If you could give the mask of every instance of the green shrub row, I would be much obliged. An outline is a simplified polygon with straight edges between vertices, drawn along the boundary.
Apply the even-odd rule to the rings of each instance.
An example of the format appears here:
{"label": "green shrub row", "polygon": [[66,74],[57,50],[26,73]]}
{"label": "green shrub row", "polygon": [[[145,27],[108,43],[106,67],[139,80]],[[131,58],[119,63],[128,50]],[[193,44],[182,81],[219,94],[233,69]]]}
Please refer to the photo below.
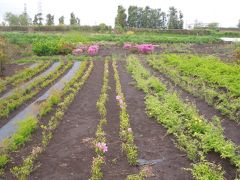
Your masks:
{"label": "green shrub row", "polygon": [[73,50],[76,47],[71,43],[69,43],[63,40],[41,40],[43,41],[38,41],[34,43],[33,44],[33,51],[36,55],[41,56],[62,55],[64,55],[71,54]]}
{"label": "green shrub row", "polygon": [[[49,122],[45,125],[41,125],[42,130],[42,134],[41,139],[42,139],[41,144],[32,148],[32,151],[25,158],[24,156],[23,162],[21,165],[13,167],[11,171],[16,178],[22,180],[27,179],[27,177],[34,169],[34,164],[37,159],[42,152],[44,152],[52,137],[55,129],[56,129],[60,121],[62,120],[65,113],[71,103],[74,99],[77,93],[82,87],[90,75],[93,68],[93,62],[90,62],[90,64],[89,68],[85,71],[86,67],[88,63],[84,61],[81,65],[79,70],[70,82],[65,86],[63,91],[61,93],[51,96],[45,104],[45,105],[41,107],[43,112],[46,106],[51,106],[51,112],[53,109],[53,99],[59,99],[61,100],[57,103],[57,107],[55,113],[51,118]],[[43,116],[38,116],[39,122],[45,115],[44,113]]]}
{"label": "green shrub row", "polygon": [[129,120],[129,116],[127,112],[127,104],[126,104],[124,95],[122,91],[121,86],[119,75],[118,73],[116,61],[113,61],[112,64],[114,72],[114,77],[116,84],[116,89],[117,97],[119,97],[121,101],[121,104],[119,101],[119,105],[121,109],[120,112],[119,116],[120,120],[120,132],[119,132],[122,142],[122,148],[125,153],[126,153],[128,162],[131,165],[137,165],[137,161],[138,157],[137,147],[134,142],[134,137],[133,133]]}
{"label": "green shrub row", "polygon": [[[154,117],[156,121],[168,129],[168,133],[173,134],[176,138],[178,143],[177,145],[179,148],[187,153],[188,158],[197,163],[193,165],[192,171],[193,175],[202,173],[206,178],[210,172],[210,177],[217,177],[214,179],[224,179],[223,175],[224,173],[220,167],[211,163],[204,166],[207,153],[214,151],[220,154],[222,158],[229,159],[239,170],[240,166],[240,158],[237,146],[229,140],[226,140],[219,119],[215,117],[211,122],[206,121],[204,118],[200,117],[195,108],[182,102],[176,93],[167,92],[165,85],[157,78],[153,76],[142,66],[137,58],[131,55],[127,60],[127,67],[133,78],[136,82],[137,87],[146,93],[145,101],[147,113],[150,117]],[[201,179],[201,177],[194,177],[197,179]],[[204,167],[204,169],[198,168],[196,167]]]}
{"label": "green shrub row", "polygon": [[149,56],[148,61],[150,65],[154,68],[170,77],[173,81],[187,91],[205,100],[208,104],[212,105],[217,109],[221,111],[223,115],[227,115],[231,119],[240,122],[240,66],[236,65],[232,65],[226,64],[222,62],[218,59],[211,56],[203,57],[195,55],[185,55],[169,54],[165,54],[160,56],[156,55]]}
{"label": "green shrub row", "polygon": [[16,91],[10,96],[0,101],[0,117],[2,118],[6,117],[5,118],[9,116],[9,114],[15,110],[25,102],[29,100],[36,95],[44,88],[48,86],[69,69],[70,69],[73,63],[70,61],[68,61],[66,65],[63,61],[56,70],[43,77],[40,77],[23,89],[19,89]]}
{"label": "green shrub row", "polygon": [[103,175],[101,168],[102,166],[105,162],[105,152],[96,145],[99,143],[104,143],[106,146],[106,138],[105,133],[103,129],[103,126],[108,123],[107,122],[106,115],[107,115],[106,104],[108,98],[108,94],[109,85],[108,87],[109,79],[109,69],[108,60],[105,60],[104,67],[103,83],[100,96],[96,104],[99,113],[101,117],[101,118],[98,124],[96,133],[95,142],[94,141],[96,155],[93,159],[91,170],[91,180],[98,180],[102,179]]}
{"label": "green shrub row", "polygon": [[37,74],[47,69],[53,62],[51,61],[46,61],[48,62],[44,62],[38,63],[40,64],[33,68],[28,68],[12,76],[0,81],[0,93],[6,90],[6,86],[9,85],[16,86],[23,82],[28,80],[30,79]]}

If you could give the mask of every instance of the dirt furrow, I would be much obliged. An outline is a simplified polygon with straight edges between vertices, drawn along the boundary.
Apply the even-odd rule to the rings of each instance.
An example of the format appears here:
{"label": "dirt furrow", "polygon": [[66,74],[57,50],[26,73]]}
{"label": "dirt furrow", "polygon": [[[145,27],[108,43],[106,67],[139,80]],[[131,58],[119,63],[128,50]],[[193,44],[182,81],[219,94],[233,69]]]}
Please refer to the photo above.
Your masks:
{"label": "dirt furrow", "polygon": [[108,147],[108,151],[106,154],[106,163],[103,167],[103,175],[104,175],[103,179],[106,180],[121,180],[125,179],[127,175],[139,172],[137,167],[132,167],[129,165],[125,154],[122,153],[121,146],[122,143],[119,136],[120,121],[119,116],[120,108],[117,103],[116,98],[115,79],[114,81],[113,69],[110,61],[109,64],[109,81],[108,100],[106,105],[107,113],[107,124],[103,126],[104,131],[106,134],[107,143]]}
{"label": "dirt furrow", "polygon": [[173,90],[177,92],[179,94],[181,99],[185,102],[189,102],[195,106],[201,116],[202,116],[210,122],[215,115],[221,119],[221,123],[224,130],[224,133],[225,137],[233,141],[236,145],[240,145],[240,123],[239,125],[235,122],[221,115],[221,113],[213,107],[209,105],[203,100],[199,98],[192,95],[177,85],[172,82],[170,78],[169,78],[165,75],[159,72],[158,72],[149,66],[144,58],[141,58],[141,61],[144,66],[149,70],[150,70],[153,75],[161,79],[161,81],[165,83],[168,87],[168,88]]}
{"label": "dirt furrow", "polygon": [[30,179],[89,179],[91,171],[91,167],[92,159],[95,153],[93,148],[91,146],[91,141],[95,136],[96,128],[98,121],[100,118],[98,112],[96,108],[96,102],[99,96],[101,88],[103,71],[103,61],[94,62],[94,68],[89,78],[81,90],[80,90],[72,104],[71,104],[62,121],[57,129],[54,134],[53,138],[45,152],[41,155],[38,161],[40,167],[31,174]]}
{"label": "dirt furrow", "polygon": [[174,141],[172,135],[167,135],[166,129],[162,126],[158,124],[152,119],[148,117],[145,112],[144,96],[145,96],[143,92],[136,89],[131,83],[133,82],[130,75],[126,72],[125,65],[124,61],[119,61],[118,63],[119,69],[118,67],[122,88],[122,89],[126,97],[127,106],[128,114],[129,112],[131,126],[133,130],[136,144],[138,148],[139,156],[140,159],[146,160],[145,163],[150,164],[156,160],[156,164],[150,165],[148,166],[153,175],[147,179],[166,180],[183,180],[193,179],[191,173],[182,168],[189,168],[191,163],[183,152],[182,152],[175,146]]}

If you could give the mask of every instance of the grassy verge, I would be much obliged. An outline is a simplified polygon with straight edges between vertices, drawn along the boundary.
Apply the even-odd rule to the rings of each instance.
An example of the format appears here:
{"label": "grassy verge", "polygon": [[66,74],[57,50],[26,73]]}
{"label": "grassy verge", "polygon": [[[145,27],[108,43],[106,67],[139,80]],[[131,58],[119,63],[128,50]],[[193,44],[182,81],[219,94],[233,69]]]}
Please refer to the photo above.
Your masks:
{"label": "grassy verge", "polygon": [[[127,60],[127,67],[133,78],[136,82],[136,86],[146,93],[145,101],[147,113],[150,117],[154,117],[159,124],[161,124],[168,129],[168,133],[173,134],[177,140],[177,145],[179,148],[187,153],[188,158],[194,162],[192,170],[193,175],[198,174],[202,174],[206,175],[210,173],[209,177],[218,177],[216,179],[224,179],[222,170],[219,166],[209,162],[206,163],[206,156],[209,152],[214,151],[219,154],[223,158],[229,159],[232,162],[238,170],[240,167],[240,157],[238,154],[238,149],[236,145],[230,141],[225,139],[221,125],[218,118],[213,119],[212,123],[207,122],[204,118],[200,117],[196,110],[192,106],[182,102],[176,93],[168,92],[165,85],[157,78],[153,76],[143,67],[135,56],[130,56]],[[202,179],[199,175],[196,179]]]}
{"label": "grassy verge", "polygon": [[41,90],[49,85],[53,82],[65,72],[72,66],[72,62],[69,61],[66,65],[63,61],[56,70],[43,77],[41,77],[37,78],[34,82],[30,83],[27,87],[23,89],[19,89],[16,91],[10,96],[0,101],[0,116],[1,118],[8,117],[10,113],[17,109],[20,106],[25,102],[33,97],[38,94]]}
{"label": "grassy verge", "polygon": [[231,119],[240,122],[240,66],[236,65],[236,66],[223,63],[219,59],[212,57],[202,57],[194,55],[185,55],[168,54],[160,56],[155,55],[149,56],[148,61],[150,65],[154,68],[170,77],[173,81],[187,91],[205,100],[209,104],[213,105],[216,109],[220,110],[223,115],[227,115]]}

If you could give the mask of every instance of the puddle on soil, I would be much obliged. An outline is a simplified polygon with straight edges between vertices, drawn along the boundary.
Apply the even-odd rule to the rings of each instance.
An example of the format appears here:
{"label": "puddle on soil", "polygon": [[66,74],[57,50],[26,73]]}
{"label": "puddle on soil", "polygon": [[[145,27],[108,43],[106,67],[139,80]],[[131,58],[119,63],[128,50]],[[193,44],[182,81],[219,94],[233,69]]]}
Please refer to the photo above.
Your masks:
{"label": "puddle on soil", "polygon": [[152,165],[161,163],[166,159],[164,158],[160,159],[150,160],[141,159],[138,159],[138,164],[139,166],[148,165]]}
{"label": "puddle on soil", "polygon": [[24,110],[19,113],[14,117],[6,124],[0,129],[0,142],[1,142],[6,138],[8,138],[12,136],[16,131],[18,126],[17,123],[29,117],[37,117],[38,114],[40,109],[40,102],[46,100],[49,96],[53,94],[54,92],[63,90],[64,87],[66,83],[68,83],[79,69],[81,62],[75,62],[73,66],[65,76],[51,87],[50,89],[35,101],[24,109]]}
{"label": "puddle on soil", "polygon": [[11,90],[3,95],[0,99],[0,100],[8,97],[14,93],[16,91],[18,91],[18,89],[21,89],[27,86],[36,80],[36,79],[41,78],[49,74],[57,68],[60,64],[60,62],[55,62],[54,64],[49,67],[51,68],[49,68],[38,76],[37,76],[29,81],[25,83],[24,83],[18,87]]}

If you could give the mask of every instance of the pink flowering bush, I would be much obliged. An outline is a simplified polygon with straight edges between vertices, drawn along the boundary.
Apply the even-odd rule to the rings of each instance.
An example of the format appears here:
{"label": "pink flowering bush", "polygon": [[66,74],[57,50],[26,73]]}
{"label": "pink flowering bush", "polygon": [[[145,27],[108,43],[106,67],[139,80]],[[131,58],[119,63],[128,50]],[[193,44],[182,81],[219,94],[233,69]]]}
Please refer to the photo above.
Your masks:
{"label": "pink flowering bush", "polygon": [[90,47],[89,45],[88,51],[87,51],[90,56],[92,56],[97,55],[99,50],[99,46],[97,45],[91,45]]}
{"label": "pink flowering bush", "polygon": [[138,51],[141,53],[145,54],[152,53],[154,50],[154,45],[150,44],[140,44],[142,45],[137,45]]}
{"label": "pink flowering bush", "polygon": [[74,55],[81,55],[87,53],[88,53],[88,55],[92,56],[97,55],[99,50],[99,46],[97,45],[92,45],[88,47],[89,46],[80,45],[76,47],[77,48],[73,50],[72,53]]}
{"label": "pink flowering bush", "polygon": [[150,44],[143,44],[137,45],[133,45],[129,43],[125,43],[123,47],[123,49],[128,50],[129,50],[133,53],[138,53],[136,52],[145,54],[152,53],[154,50],[154,45]]}

